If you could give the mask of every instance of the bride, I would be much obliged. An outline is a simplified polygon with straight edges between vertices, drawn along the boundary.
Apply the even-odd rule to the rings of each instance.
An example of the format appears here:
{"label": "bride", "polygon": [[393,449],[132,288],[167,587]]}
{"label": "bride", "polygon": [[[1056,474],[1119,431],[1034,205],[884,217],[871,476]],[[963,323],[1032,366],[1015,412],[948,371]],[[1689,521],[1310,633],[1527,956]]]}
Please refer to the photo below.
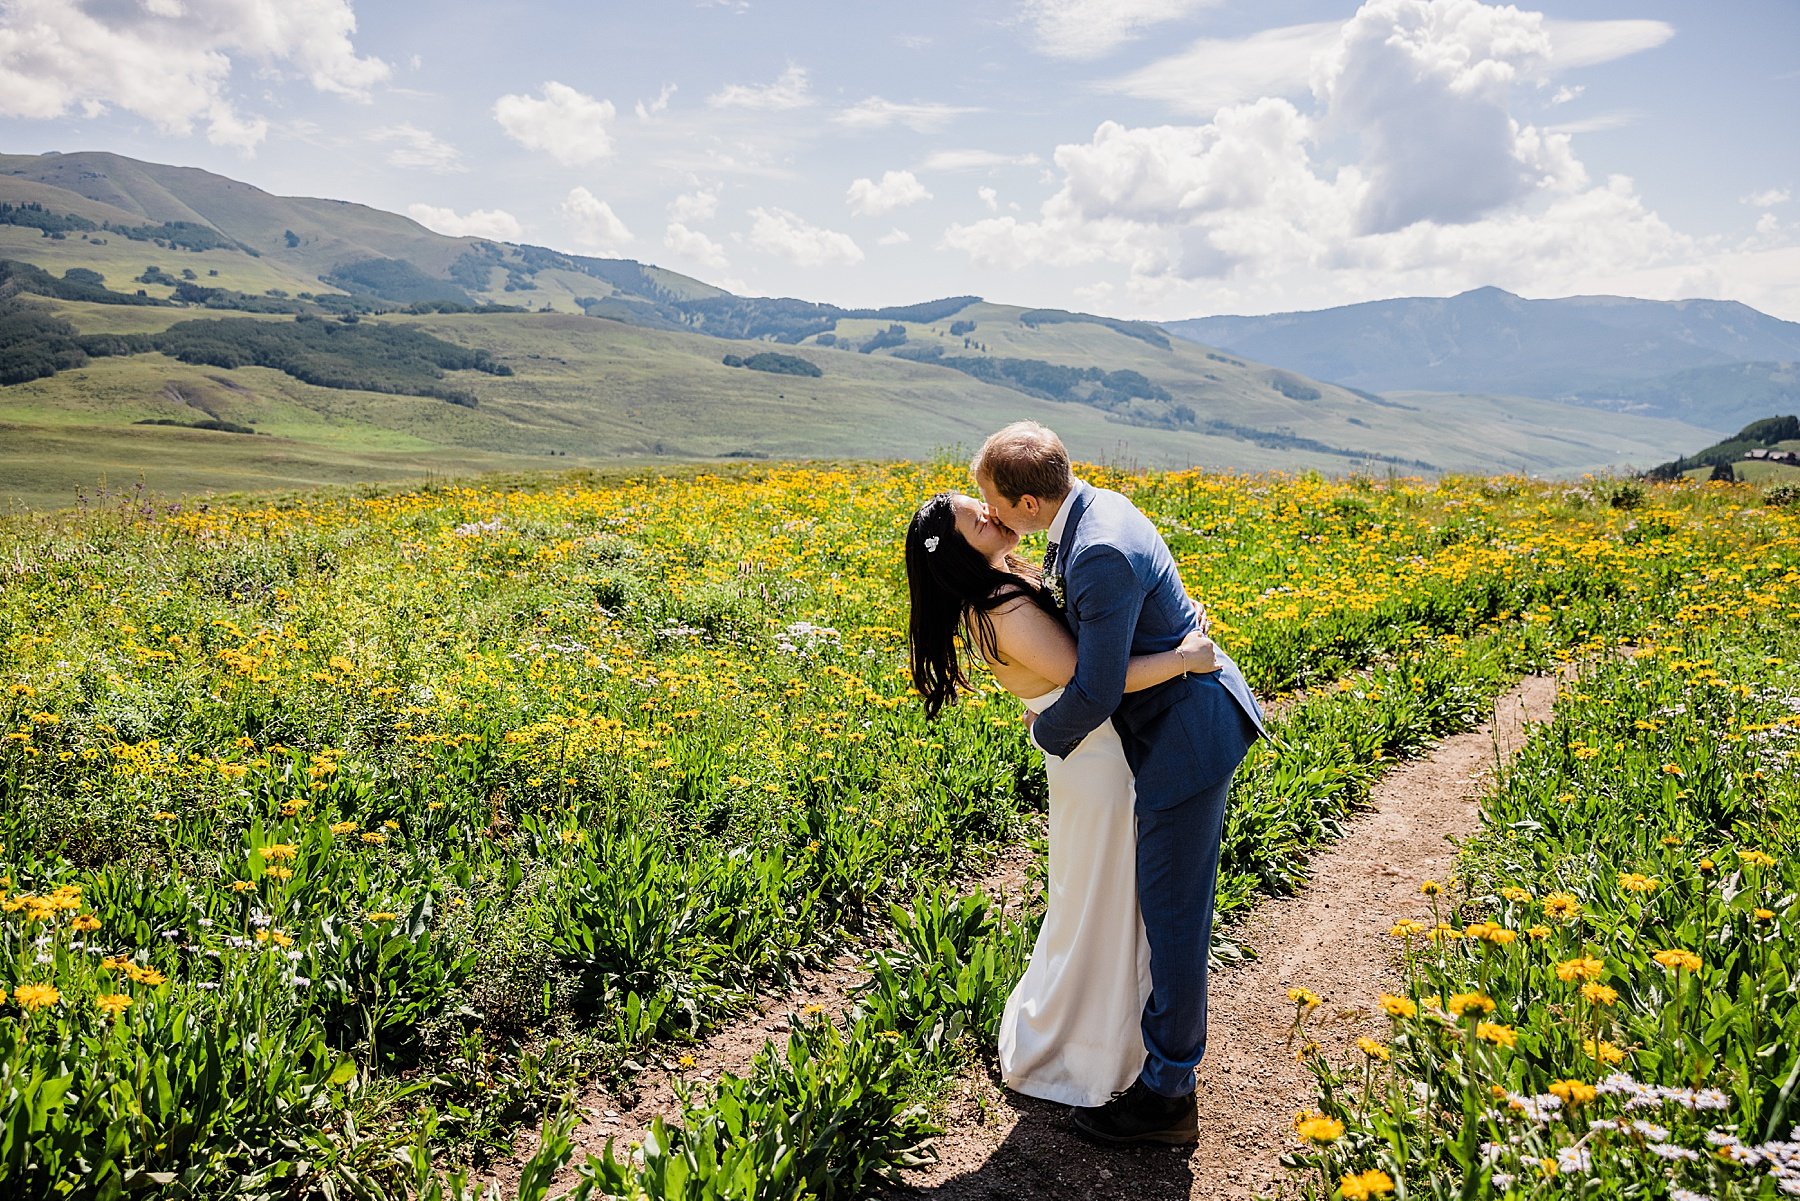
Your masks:
{"label": "bride", "polygon": [[[1020,1093],[1074,1106],[1098,1106],[1137,1079],[1146,1059],[1140,1021],[1150,989],[1149,952],[1138,911],[1133,780],[1117,733],[1104,722],[1065,758],[1046,757],[1050,802],[1048,906],[1027,970],[1008,998],[998,1038],[1003,1082]],[[981,499],[941,492],[916,511],[905,539],[905,560],[910,592],[910,647],[912,679],[932,718],[970,686],[957,650],[958,633],[1004,688],[1038,713],[1056,701],[1076,670],[1076,644],[1038,570],[1014,554],[1020,535],[993,519]],[[1125,691],[1139,691],[1183,674],[1215,669],[1211,642],[1196,632],[1174,650],[1131,659]]]}

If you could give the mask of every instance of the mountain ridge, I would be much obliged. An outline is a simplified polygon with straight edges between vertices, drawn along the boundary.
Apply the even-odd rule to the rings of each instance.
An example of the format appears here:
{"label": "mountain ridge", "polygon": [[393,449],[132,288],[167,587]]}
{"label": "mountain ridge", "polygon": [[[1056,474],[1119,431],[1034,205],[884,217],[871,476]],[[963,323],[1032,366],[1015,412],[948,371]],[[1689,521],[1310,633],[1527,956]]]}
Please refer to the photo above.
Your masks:
{"label": "mountain ridge", "polygon": [[[1741,364],[1771,363],[1776,374],[1800,356],[1800,324],[1770,316],[1740,302],[1690,298],[1673,302],[1590,295],[1530,300],[1490,285],[1448,297],[1405,297],[1316,310],[1253,316],[1218,316],[1161,323],[1174,334],[1345,385],[1380,392],[1406,391],[1507,393],[1671,416],[1678,413],[1710,428],[1735,429],[1757,406],[1700,412],[1657,397],[1676,373],[1729,369]],[[1778,388],[1759,407],[1783,403],[1790,395]]]}

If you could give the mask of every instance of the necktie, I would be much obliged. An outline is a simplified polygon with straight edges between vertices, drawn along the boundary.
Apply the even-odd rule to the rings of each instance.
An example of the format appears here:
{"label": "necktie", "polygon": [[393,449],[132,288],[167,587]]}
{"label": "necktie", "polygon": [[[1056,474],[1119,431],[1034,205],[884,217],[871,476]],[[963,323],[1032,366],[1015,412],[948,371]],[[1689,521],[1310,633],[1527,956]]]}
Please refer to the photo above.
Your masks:
{"label": "necktie", "polygon": [[1042,563],[1042,574],[1048,579],[1054,572],[1058,547],[1057,542],[1051,541],[1048,545]]}

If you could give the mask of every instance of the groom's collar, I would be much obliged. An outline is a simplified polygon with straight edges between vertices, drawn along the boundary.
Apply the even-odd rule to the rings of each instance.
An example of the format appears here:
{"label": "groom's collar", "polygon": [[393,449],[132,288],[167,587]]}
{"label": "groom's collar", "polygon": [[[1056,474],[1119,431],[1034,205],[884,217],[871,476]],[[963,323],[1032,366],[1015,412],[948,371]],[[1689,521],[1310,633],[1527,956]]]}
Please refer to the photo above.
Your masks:
{"label": "groom's collar", "polygon": [[1059,544],[1077,506],[1077,501],[1090,486],[1076,478],[1070,491],[1063,499],[1058,512],[1047,531],[1048,542]]}

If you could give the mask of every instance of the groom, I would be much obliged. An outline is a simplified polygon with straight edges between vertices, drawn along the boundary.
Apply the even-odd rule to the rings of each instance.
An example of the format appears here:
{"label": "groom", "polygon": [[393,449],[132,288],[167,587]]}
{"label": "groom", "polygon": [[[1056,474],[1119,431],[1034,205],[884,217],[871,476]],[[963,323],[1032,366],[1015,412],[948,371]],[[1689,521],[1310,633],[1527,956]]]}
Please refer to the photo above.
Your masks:
{"label": "groom", "polygon": [[1151,955],[1152,990],[1141,1019],[1147,1059],[1137,1082],[1102,1106],[1075,1109],[1070,1119],[1078,1132],[1105,1143],[1187,1143],[1197,1139],[1196,1068],[1205,1050],[1207,966],[1225,806],[1233,772],[1261,731],[1261,712],[1235,662],[1217,651],[1218,671],[1186,676],[1128,695],[1123,688],[1129,657],[1171,650],[1196,626],[1195,614],[1168,548],[1152,523],[1126,497],[1074,479],[1065,447],[1053,432],[1036,422],[1017,422],[988,437],[971,468],[993,517],[1020,534],[1048,531],[1045,576],[1064,602],[1077,647],[1076,674],[1059,700],[1029,722],[1033,740],[1049,755],[1066,758],[1102,721],[1113,720],[1135,778],[1137,893]]}

